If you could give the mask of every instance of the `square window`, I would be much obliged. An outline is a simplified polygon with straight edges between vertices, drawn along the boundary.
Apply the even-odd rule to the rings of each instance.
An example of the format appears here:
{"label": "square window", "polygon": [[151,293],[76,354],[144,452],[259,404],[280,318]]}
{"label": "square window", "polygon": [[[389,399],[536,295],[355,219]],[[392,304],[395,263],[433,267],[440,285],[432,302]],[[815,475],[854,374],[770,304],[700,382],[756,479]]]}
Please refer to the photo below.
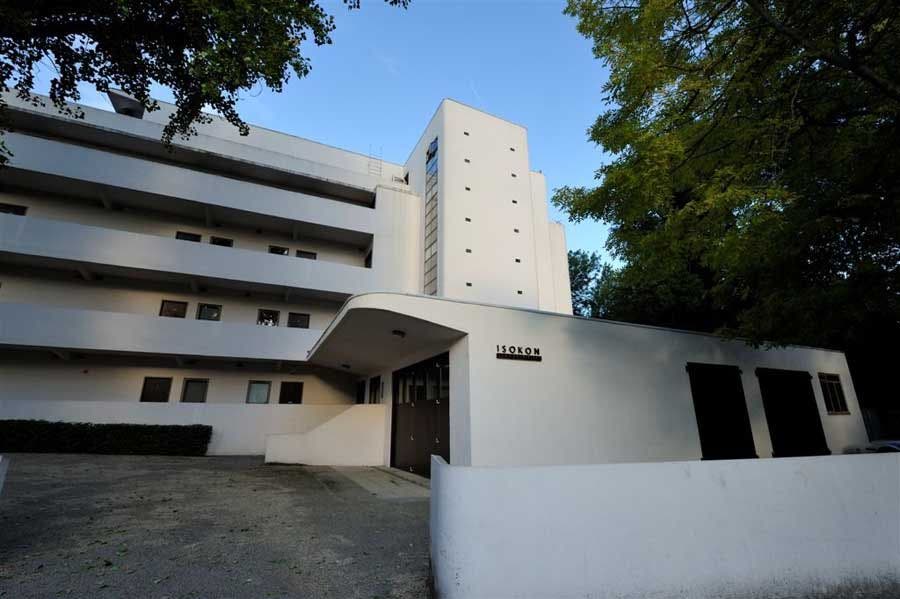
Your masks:
{"label": "square window", "polygon": [[515,152],[516,151],[514,147],[510,147],[509,150],[513,152]]}
{"label": "square window", "polygon": [[316,252],[301,250],[296,250],[296,257],[313,260],[317,260],[317,254]]}
{"label": "square window", "polygon": [[521,259],[519,258],[515,258],[515,262],[517,263],[521,263]]}
{"label": "square window", "polygon": [[208,389],[208,379],[185,379],[183,384],[181,402],[186,403],[205,403]]}
{"label": "square window", "polygon": [[511,173],[511,177],[513,178],[517,178],[517,175],[515,173]]}
{"label": "square window", "polygon": [[185,318],[188,303],[182,301],[162,300],[159,315],[164,317],[181,318]]}
{"label": "square window", "polygon": [[222,306],[213,304],[201,303],[198,305],[197,320],[221,321]]}
{"label": "square window", "polygon": [[269,245],[269,253],[272,254],[281,255],[285,256],[289,255],[289,248],[281,246]]}
{"label": "square window", "polygon": [[271,382],[269,381],[254,381],[249,381],[247,394],[246,403],[251,404],[267,404],[269,401],[269,397]]}
{"label": "square window", "polygon": [[828,414],[847,414],[849,412],[839,375],[835,374],[819,373],[819,380]]}
{"label": "square window", "polygon": [[468,248],[466,248],[465,252],[469,254],[473,253],[472,252],[472,250]]}
{"label": "square window", "polygon": [[470,135],[468,131],[464,131],[463,133],[465,136],[469,136]]}
{"label": "square window", "polygon": [[301,328],[308,329],[310,322],[310,315],[305,313],[297,313],[289,312],[289,314],[287,326],[290,328]]}
{"label": "square window", "polygon": [[168,402],[172,382],[172,378],[160,377],[145,377],[140,398],[140,402],[150,402],[161,403]]}
{"label": "square window", "polygon": [[465,188],[466,191],[471,191],[471,188],[467,186]]}
{"label": "square window", "polygon": [[228,247],[233,247],[234,243],[233,239],[226,238],[222,237],[212,236],[210,238],[210,244],[219,246]]}
{"label": "square window", "polygon": [[5,203],[0,203],[0,213],[22,216],[26,215],[27,207],[23,206]]}
{"label": "square window", "polygon": [[182,231],[176,231],[176,239],[194,242],[201,242],[202,238],[201,234],[194,233]]}
{"label": "square window", "polygon": [[519,295],[523,295],[523,291],[522,290],[518,290],[517,293]]}
{"label": "square window", "polygon": [[280,313],[276,310],[263,309],[259,309],[258,312],[257,324],[264,326],[278,326]]}
{"label": "square window", "polygon": [[472,287],[472,283],[470,282],[466,282],[466,286],[468,287]]}
{"label": "square window", "polygon": [[464,162],[466,163],[470,163],[470,159],[466,158],[464,158]]}
{"label": "square window", "polygon": [[465,220],[465,222],[472,222],[471,219],[472,218],[466,217]]}
{"label": "square window", "polygon": [[519,233],[519,229],[518,228],[514,228],[514,233]]}
{"label": "square window", "polygon": [[302,404],[303,388],[303,382],[293,382],[283,381],[280,386],[279,400],[279,404]]}

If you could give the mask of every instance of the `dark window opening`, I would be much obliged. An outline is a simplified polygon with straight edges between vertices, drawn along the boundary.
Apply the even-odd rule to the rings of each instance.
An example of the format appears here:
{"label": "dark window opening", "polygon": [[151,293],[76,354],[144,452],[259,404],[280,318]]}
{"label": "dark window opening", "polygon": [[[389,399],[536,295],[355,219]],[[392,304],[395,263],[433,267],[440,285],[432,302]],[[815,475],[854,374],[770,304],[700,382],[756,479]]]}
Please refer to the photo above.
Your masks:
{"label": "dark window opening", "polygon": [[523,291],[522,290],[518,290],[517,293],[519,295],[523,295]]}
{"label": "dark window opening", "polygon": [[259,309],[258,312],[257,324],[264,326],[278,326],[279,320],[280,312],[276,310],[263,309]]}
{"label": "dark window opening", "polygon": [[472,287],[472,283],[470,282],[466,282],[466,286],[468,287]]}
{"label": "dark window opening", "polygon": [[303,250],[296,250],[296,257],[305,259],[316,260],[317,258],[317,253],[315,252]]}
{"label": "dark window opening", "polygon": [[849,414],[849,410],[846,401],[839,375],[835,374],[819,373],[818,375],[821,388],[827,411],[830,414]]}
{"label": "dark window opening", "polygon": [[756,372],[762,393],[763,405],[772,441],[773,457],[791,457],[825,455],[830,455],[812,385],[811,375],[804,371],[793,371],[763,368],[758,368]]}
{"label": "dark window opening", "polygon": [[210,238],[210,244],[219,246],[228,247],[233,247],[234,242],[233,239],[226,238],[222,237],[212,236]]}
{"label": "dark window opening", "polygon": [[521,263],[521,259],[519,258],[515,258],[515,262],[517,263]]}
{"label": "dark window opening", "polygon": [[471,188],[467,186],[465,188],[466,191],[471,191]]}
{"label": "dark window opening", "polygon": [[382,396],[382,385],[380,376],[376,376],[369,379],[368,404],[380,404]]}
{"label": "dark window opening", "polygon": [[471,218],[467,217],[465,218],[465,222],[472,222]]}
{"label": "dark window opening", "polygon": [[694,363],[688,363],[687,368],[700,440],[702,456],[704,460],[722,459],[744,459],[757,457],[748,410],[742,384],[740,371],[736,366]]}
{"label": "dark window opening", "polygon": [[5,203],[0,203],[0,213],[22,216],[26,214],[27,210],[26,206],[17,205]]}
{"label": "dark window opening", "polygon": [[515,173],[511,173],[511,177],[513,178],[517,178],[517,175]]}
{"label": "dark window opening", "polygon": [[172,378],[160,377],[145,377],[140,398],[140,402],[152,402],[161,403],[168,402],[172,382]]}
{"label": "dark window opening", "polygon": [[464,131],[463,133],[465,136],[469,136],[470,135],[468,131]]}
{"label": "dark window opening", "polygon": [[514,228],[514,233],[518,233],[520,232],[518,228]]}
{"label": "dark window opening", "polygon": [[372,250],[371,249],[367,254],[364,261],[364,267],[368,268],[372,268],[373,254]]}
{"label": "dark window opening", "polygon": [[208,386],[208,379],[185,379],[183,385],[181,401],[184,403],[205,403],[206,401]]}
{"label": "dark window opening", "polygon": [[203,235],[194,233],[182,231],[176,231],[176,239],[194,242],[201,242]]}
{"label": "dark window opening", "polygon": [[164,317],[181,318],[185,318],[188,303],[182,301],[162,300],[159,315]]}
{"label": "dark window opening", "polygon": [[295,382],[283,381],[280,386],[279,399],[279,404],[302,404],[303,388],[303,382]]}
{"label": "dark window opening", "polygon": [[513,205],[514,204],[517,204],[518,203],[517,200],[513,199],[515,200],[512,200]]}
{"label": "dark window opening", "polygon": [[269,381],[257,381],[251,380],[248,384],[248,389],[246,399],[246,403],[251,404],[267,404],[269,401],[269,397],[271,382]]}
{"label": "dark window opening", "polygon": [[356,397],[355,404],[365,404],[366,396],[366,383],[365,379],[364,379],[357,382],[356,389]]}
{"label": "dark window opening", "polygon": [[464,161],[466,163],[470,163],[470,160],[467,158],[465,158]]}
{"label": "dark window opening", "polygon": [[289,255],[289,248],[281,246],[270,245],[268,250],[270,254],[273,254],[287,256]]}
{"label": "dark window opening", "polygon": [[221,320],[222,306],[213,304],[201,303],[198,305],[197,318],[198,320],[219,321]]}
{"label": "dark window opening", "polygon": [[472,252],[472,250],[468,248],[466,248],[465,251],[466,253],[471,254]]}
{"label": "dark window opening", "polygon": [[305,313],[297,313],[289,312],[288,321],[287,326],[291,328],[299,328],[308,329],[310,324],[310,315]]}

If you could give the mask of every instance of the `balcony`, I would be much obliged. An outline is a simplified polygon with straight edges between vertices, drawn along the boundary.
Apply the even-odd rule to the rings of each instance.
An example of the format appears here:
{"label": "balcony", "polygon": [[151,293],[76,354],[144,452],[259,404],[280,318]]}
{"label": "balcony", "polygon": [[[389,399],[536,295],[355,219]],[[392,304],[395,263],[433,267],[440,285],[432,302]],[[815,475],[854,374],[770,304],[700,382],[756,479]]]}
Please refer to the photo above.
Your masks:
{"label": "balcony", "polygon": [[318,196],[228,177],[166,163],[19,133],[7,133],[6,142],[14,155],[3,175],[5,183],[27,189],[147,208],[195,217],[202,216],[206,209],[227,220],[270,230],[286,230],[298,235],[331,240],[366,247],[375,231],[375,209]]}
{"label": "balcony", "polygon": [[110,352],[132,354],[160,354],[174,356],[306,362],[308,351],[322,333],[318,330],[270,327],[249,324],[166,318],[135,314],[51,307],[31,304],[0,303],[0,346],[22,347],[63,351]]}
{"label": "balcony", "polygon": [[5,261],[29,265],[77,270],[90,279],[90,272],[161,281],[181,281],[192,286],[203,284],[243,290],[288,293],[324,299],[339,300],[375,288],[373,269],[324,261],[308,260],[253,251],[217,246],[41,218],[0,214],[0,257]]}

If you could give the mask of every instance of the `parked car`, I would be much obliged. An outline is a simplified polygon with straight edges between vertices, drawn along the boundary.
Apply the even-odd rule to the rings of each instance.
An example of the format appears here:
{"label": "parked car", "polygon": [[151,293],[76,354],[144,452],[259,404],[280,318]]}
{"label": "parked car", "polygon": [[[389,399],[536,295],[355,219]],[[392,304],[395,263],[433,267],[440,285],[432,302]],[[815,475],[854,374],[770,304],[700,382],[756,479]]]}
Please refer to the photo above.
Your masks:
{"label": "parked car", "polygon": [[900,452],[900,440],[880,440],[878,441],[873,441],[863,446],[853,446],[849,447],[844,450],[844,454],[877,453],[896,453]]}

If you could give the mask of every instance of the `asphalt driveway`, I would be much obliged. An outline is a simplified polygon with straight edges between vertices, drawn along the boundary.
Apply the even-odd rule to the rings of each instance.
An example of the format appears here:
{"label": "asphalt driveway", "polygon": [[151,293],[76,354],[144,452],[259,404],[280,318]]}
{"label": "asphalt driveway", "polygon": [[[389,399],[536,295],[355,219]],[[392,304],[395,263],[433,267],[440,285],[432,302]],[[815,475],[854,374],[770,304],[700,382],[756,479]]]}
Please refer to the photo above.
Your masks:
{"label": "asphalt driveway", "polygon": [[10,454],[11,464],[0,501],[0,598],[90,597],[94,599],[131,597],[164,598],[284,598],[291,597],[380,598],[429,597],[428,518],[428,489],[378,469],[263,465],[261,458],[241,457],[182,458],[174,457]]}

